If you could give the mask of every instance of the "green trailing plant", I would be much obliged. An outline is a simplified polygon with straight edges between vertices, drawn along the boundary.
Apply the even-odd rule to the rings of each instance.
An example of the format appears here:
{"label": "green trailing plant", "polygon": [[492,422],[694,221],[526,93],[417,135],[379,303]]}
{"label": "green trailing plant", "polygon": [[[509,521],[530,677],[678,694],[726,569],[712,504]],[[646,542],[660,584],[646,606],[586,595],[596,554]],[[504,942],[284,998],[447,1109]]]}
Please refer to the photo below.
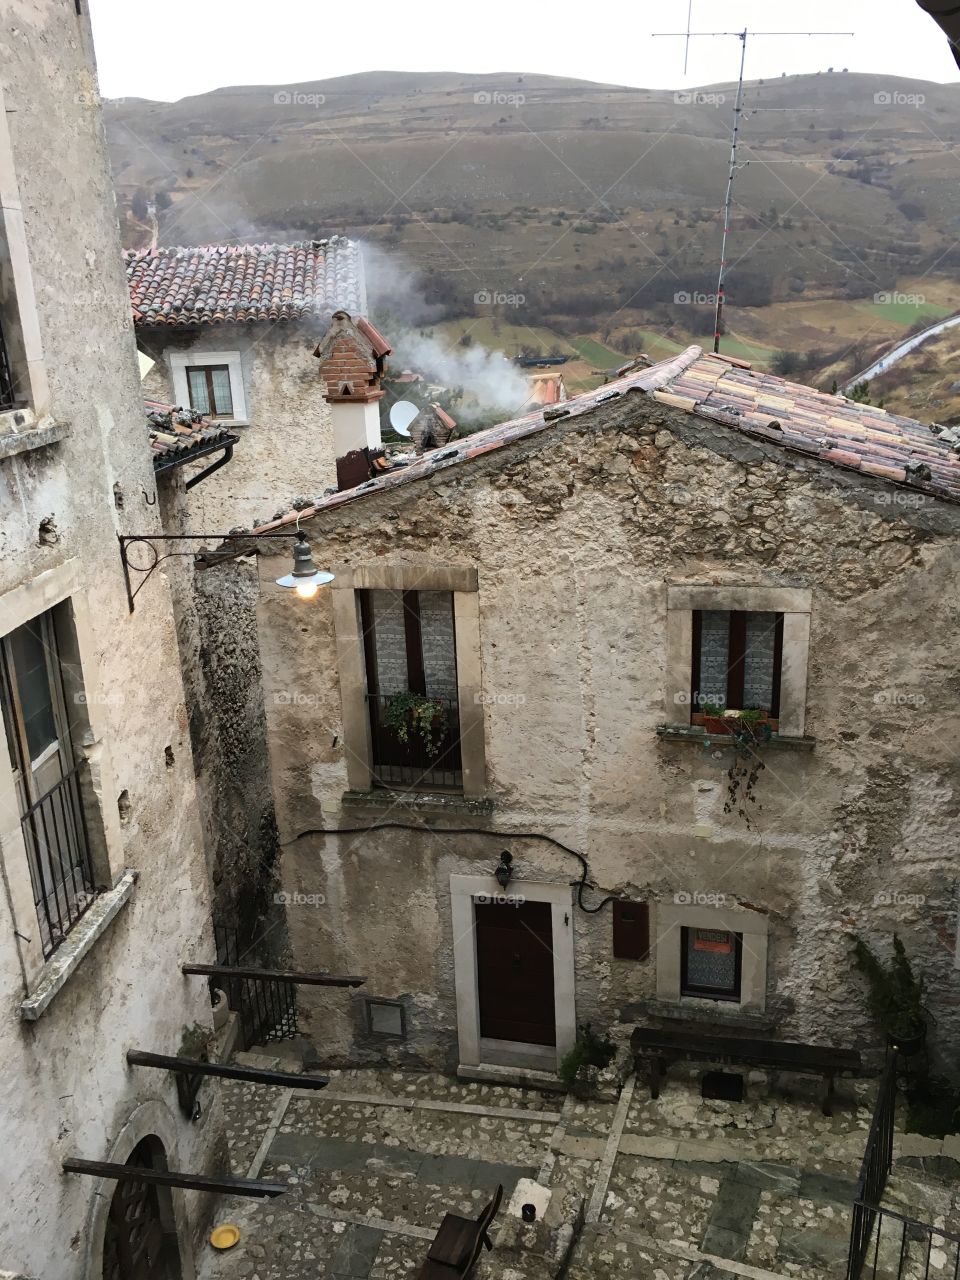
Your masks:
{"label": "green trailing plant", "polygon": [[[705,717],[721,717],[724,721],[725,731],[722,738],[722,745],[733,749],[733,759],[727,774],[728,784],[724,813],[735,813],[743,819],[748,829],[753,826],[752,814],[762,807],[757,800],[755,789],[760,774],[766,767],[760,750],[770,742],[772,735],[767,711],[759,708],[747,708],[734,713],[725,711],[718,704],[705,702],[702,709]],[[712,750],[717,740],[708,731],[705,750]]]}
{"label": "green trailing plant", "polygon": [[434,757],[438,754],[446,734],[446,727],[443,704],[440,700],[409,691],[401,691],[387,697],[384,710],[384,724],[393,731],[401,742],[407,743],[413,733],[422,740],[428,756]]}
{"label": "green trailing plant", "polygon": [[911,1041],[923,1036],[926,1028],[926,1015],[923,1000],[923,980],[916,977],[902,941],[895,932],[893,938],[893,956],[889,964],[882,961],[860,937],[855,938],[855,961],[866,977],[868,986],[867,1002],[870,1015],[891,1041]]}
{"label": "green trailing plant", "polygon": [[560,1062],[558,1069],[559,1078],[568,1091],[574,1091],[585,1083],[586,1074],[589,1068],[604,1069],[609,1065],[616,1053],[616,1047],[610,1039],[599,1036],[591,1029],[591,1024],[588,1023],[578,1028],[575,1044]]}

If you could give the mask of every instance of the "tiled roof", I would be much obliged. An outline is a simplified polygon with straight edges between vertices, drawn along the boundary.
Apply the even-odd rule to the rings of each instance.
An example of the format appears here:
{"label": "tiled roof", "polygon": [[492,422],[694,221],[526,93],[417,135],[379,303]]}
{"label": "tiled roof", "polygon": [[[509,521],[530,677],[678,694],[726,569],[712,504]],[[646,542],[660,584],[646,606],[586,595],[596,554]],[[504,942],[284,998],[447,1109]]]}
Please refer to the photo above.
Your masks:
{"label": "tiled roof", "polygon": [[381,492],[430,476],[436,472],[464,461],[486,455],[549,429],[556,419],[586,413],[632,389],[651,390],[663,385],[701,352],[695,347],[672,360],[633,372],[611,384],[568,400],[561,406],[542,408],[523,417],[511,420],[473,434],[460,441],[427,451],[405,465],[399,466],[354,488],[331,494],[316,504],[298,512],[292,511],[279,519],[257,526],[258,533],[282,526],[327,510],[333,509],[374,492]]}
{"label": "tiled roof", "polygon": [[960,502],[960,452],[954,432],[932,427],[841,396],[821,392],[752,368],[744,362],[702,353],[694,348],[698,356],[654,394],[655,398],[673,406],[834,465],[915,488],[942,498]]}
{"label": "tiled roof", "polygon": [[193,411],[153,401],[145,401],[147,431],[155,471],[161,471],[184,463],[203,454],[236,442],[238,437],[225,426],[207,421],[202,415]]}
{"label": "tiled roof", "polygon": [[358,244],[342,236],[326,240],[267,245],[171,247],[126,252],[124,256],[135,322],[142,326],[186,326],[296,320],[311,314],[326,317],[341,307],[356,315],[367,310],[361,253]]}
{"label": "tiled roof", "polygon": [[744,434],[783,447],[787,463],[791,453],[800,453],[829,465],[852,470],[954,502],[960,502],[960,429],[939,429],[751,369],[744,361],[705,353],[695,345],[672,359],[645,368],[639,360],[623,367],[629,371],[599,389],[570,398],[564,404],[541,409],[432,450],[357,487],[328,495],[315,505],[257,527],[261,531],[286,524],[432,475],[440,470],[495,451],[544,431],[558,420],[586,414],[634,389],[690,414],[717,421]]}

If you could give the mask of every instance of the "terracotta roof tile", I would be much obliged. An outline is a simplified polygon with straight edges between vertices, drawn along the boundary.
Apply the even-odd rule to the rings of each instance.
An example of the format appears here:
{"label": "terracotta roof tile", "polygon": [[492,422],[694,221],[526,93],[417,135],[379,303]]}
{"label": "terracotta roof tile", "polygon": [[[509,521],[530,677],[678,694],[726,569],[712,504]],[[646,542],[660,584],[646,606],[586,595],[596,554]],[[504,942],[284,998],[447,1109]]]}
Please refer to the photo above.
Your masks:
{"label": "terracotta roof tile", "polygon": [[213,449],[235,443],[238,438],[226,425],[212,423],[196,412],[156,401],[145,401],[148,438],[153,457],[154,469],[158,471],[182,464]]}
{"label": "terracotta roof tile", "polygon": [[960,444],[939,436],[931,426],[755,370],[743,361],[706,354],[695,345],[672,359],[609,382],[597,390],[573,397],[562,405],[539,410],[438,448],[357,487],[330,495],[312,507],[257,528],[262,531],[297,518],[301,519],[431,475],[438,471],[484,455],[549,429],[554,421],[587,413],[629,391],[639,391],[692,416],[717,421],[739,432],[781,446],[785,464],[793,452],[925,492],[938,498],[960,503]]}
{"label": "terracotta roof tile", "polygon": [[127,252],[124,256],[135,322],[140,326],[193,325],[296,320],[308,315],[328,315],[340,307],[358,314],[366,309],[362,262],[358,244],[342,236],[325,240],[263,245],[172,247]]}

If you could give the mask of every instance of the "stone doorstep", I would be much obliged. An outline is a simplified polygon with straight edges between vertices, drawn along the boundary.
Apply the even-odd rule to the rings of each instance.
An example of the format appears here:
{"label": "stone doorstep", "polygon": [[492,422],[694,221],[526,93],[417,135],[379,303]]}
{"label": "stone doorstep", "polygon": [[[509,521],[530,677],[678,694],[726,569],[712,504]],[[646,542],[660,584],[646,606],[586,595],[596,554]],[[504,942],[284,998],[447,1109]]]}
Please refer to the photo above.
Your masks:
{"label": "stone doorstep", "polygon": [[535,1089],[543,1092],[556,1093],[566,1093],[564,1087],[555,1074],[522,1067],[509,1067],[484,1064],[468,1065],[459,1064],[457,1070],[457,1078],[466,1081]]}
{"label": "stone doorstep", "polygon": [[554,1124],[560,1122],[560,1113],[552,1111],[536,1111],[516,1108],[487,1106],[475,1104],[379,1095],[348,1094],[332,1092],[329,1088],[321,1091],[295,1089],[292,1095],[298,1100],[311,1100],[319,1103],[330,1102],[388,1107],[407,1110],[423,1110],[483,1117],[500,1118]]}

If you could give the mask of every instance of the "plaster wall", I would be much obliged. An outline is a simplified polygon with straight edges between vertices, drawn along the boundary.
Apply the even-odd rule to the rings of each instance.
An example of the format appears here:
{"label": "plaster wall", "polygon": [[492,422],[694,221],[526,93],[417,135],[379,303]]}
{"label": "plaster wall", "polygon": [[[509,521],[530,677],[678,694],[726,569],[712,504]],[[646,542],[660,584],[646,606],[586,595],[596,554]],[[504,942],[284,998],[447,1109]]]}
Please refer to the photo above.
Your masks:
{"label": "plaster wall", "polygon": [[[248,423],[235,428],[240,439],[230,463],[190,491],[191,509],[201,528],[216,531],[252,527],[254,520],[268,518],[276,508],[288,509],[295,496],[315,497],[336,483],[333,426],[314,349],[323,329],[318,323],[290,323],[210,326],[188,331],[148,328],[138,331],[139,346],[157,362],[143,382],[145,396],[169,403],[177,400],[169,360],[171,353],[188,351],[195,356],[203,351],[240,352]],[[189,474],[209,465],[209,457],[184,470]]]}
{"label": "plaster wall", "polygon": [[[725,1015],[789,1038],[875,1047],[880,1040],[865,1016],[862,979],[850,960],[854,933],[886,951],[896,929],[928,982],[929,1002],[946,1059],[960,1032],[956,976],[957,819],[955,581],[960,511],[941,502],[901,492],[818,465],[788,464],[783,453],[633,394],[623,401],[494,455],[319,515],[306,524],[318,562],[335,569],[446,562],[477,567],[488,804],[350,794],[333,610],[350,622],[338,590],[296,609],[270,586],[280,562],[261,558],[260,635],[285,890],[296,893],[287,909],[294,964],[369,974],[368,987],[337,1006],[326,993],[307,1001],[320,1051],[331,1058],[370,1059],[380,1053],[454,1066],[458,1057],[450,875],[490,873],[503,846],[514,852],[515,881],[570,883],[581,875],[578,860],[543,841],[508,837],[511,832],[543,832],[583,853],[589,863],[588,906],[612,892],[651,903],[652,956],[646,962],[613,958],[610,911],[575,912],[576,1021],[625,1030],[635,1021],[677,1015],[715,1021]],[[813,750],[767,750],[749,828],[737,812],[725,813],[731,754],[657,736],[657,727],[675,720],[666,588],[677,583],[786,588],[811,593],[805,727]],[[750,975],[751,1007],[738,1013],[701,1000],[683,1009],[657,991],[657,945],[676,930],[678,910],[719,907],[763,917],[765,973]],[[383,1045],[365,1035],[358,1007],[372,994],[399,999],[409,1006],[407,1041]],[[809,617],[798,613],[783,647],[793,689]],[[319,835],[318,830],[385,823],[428,824],[437,830]],[[453,827],[483,828],[496,835],[458,834]]]}
{"label": "plaster wall", "polygon": [[[116,534],[159,530],[152,468],[142,425],[142,398],[87,18],[59,0],[19,0],[3,7],[1,68],[53,415],[68,430],[63,441],[0,460],[0,633],[18,622],[24,607],[39,613],[68,592],[75,612],[84,688],[92,697],[68,705],[76,745],[90,761],[107,853],[100,872],[115,882],[127,867],[140,873],[133,895],[36,1022],[22,1022],[19,1005],[35,984],[36,919],[18,914],[26,868],[5,743],[0,737],[2,880],[0,891],[0,1132],[8,1194],[0,1207],[0,1260],[28,1276],[78,1280],[99,1276],[102,1258],[90,1247],[98,1188],[90,1178],[63,1175],[59,1162],[68,1155],[107,1160],[135,1112],[150,1103],[172,1116],[177,1150],[167,1150],[171,1165],[200,1172],[223,1166],[223,1126],[216,1090],[203,1087],[203,1118],[194,1126],[180,1116],[170,1076],[125,1065],[129,1047],[176,1053],[184,1026],[211,1021],[205,983],[179,975],[181,961],[211,958],[210,899],[202,851],[185,703],[169,592],[163,573],[156,573],[128,613]],[[185,1255],[200,1234],[210,1209],[209,1198],[188,1192],[183,1201]],[[52,517],[55,535],[40,541],[41,518]],[[117,799],[125,791],[130,804],[121,820]]]}

